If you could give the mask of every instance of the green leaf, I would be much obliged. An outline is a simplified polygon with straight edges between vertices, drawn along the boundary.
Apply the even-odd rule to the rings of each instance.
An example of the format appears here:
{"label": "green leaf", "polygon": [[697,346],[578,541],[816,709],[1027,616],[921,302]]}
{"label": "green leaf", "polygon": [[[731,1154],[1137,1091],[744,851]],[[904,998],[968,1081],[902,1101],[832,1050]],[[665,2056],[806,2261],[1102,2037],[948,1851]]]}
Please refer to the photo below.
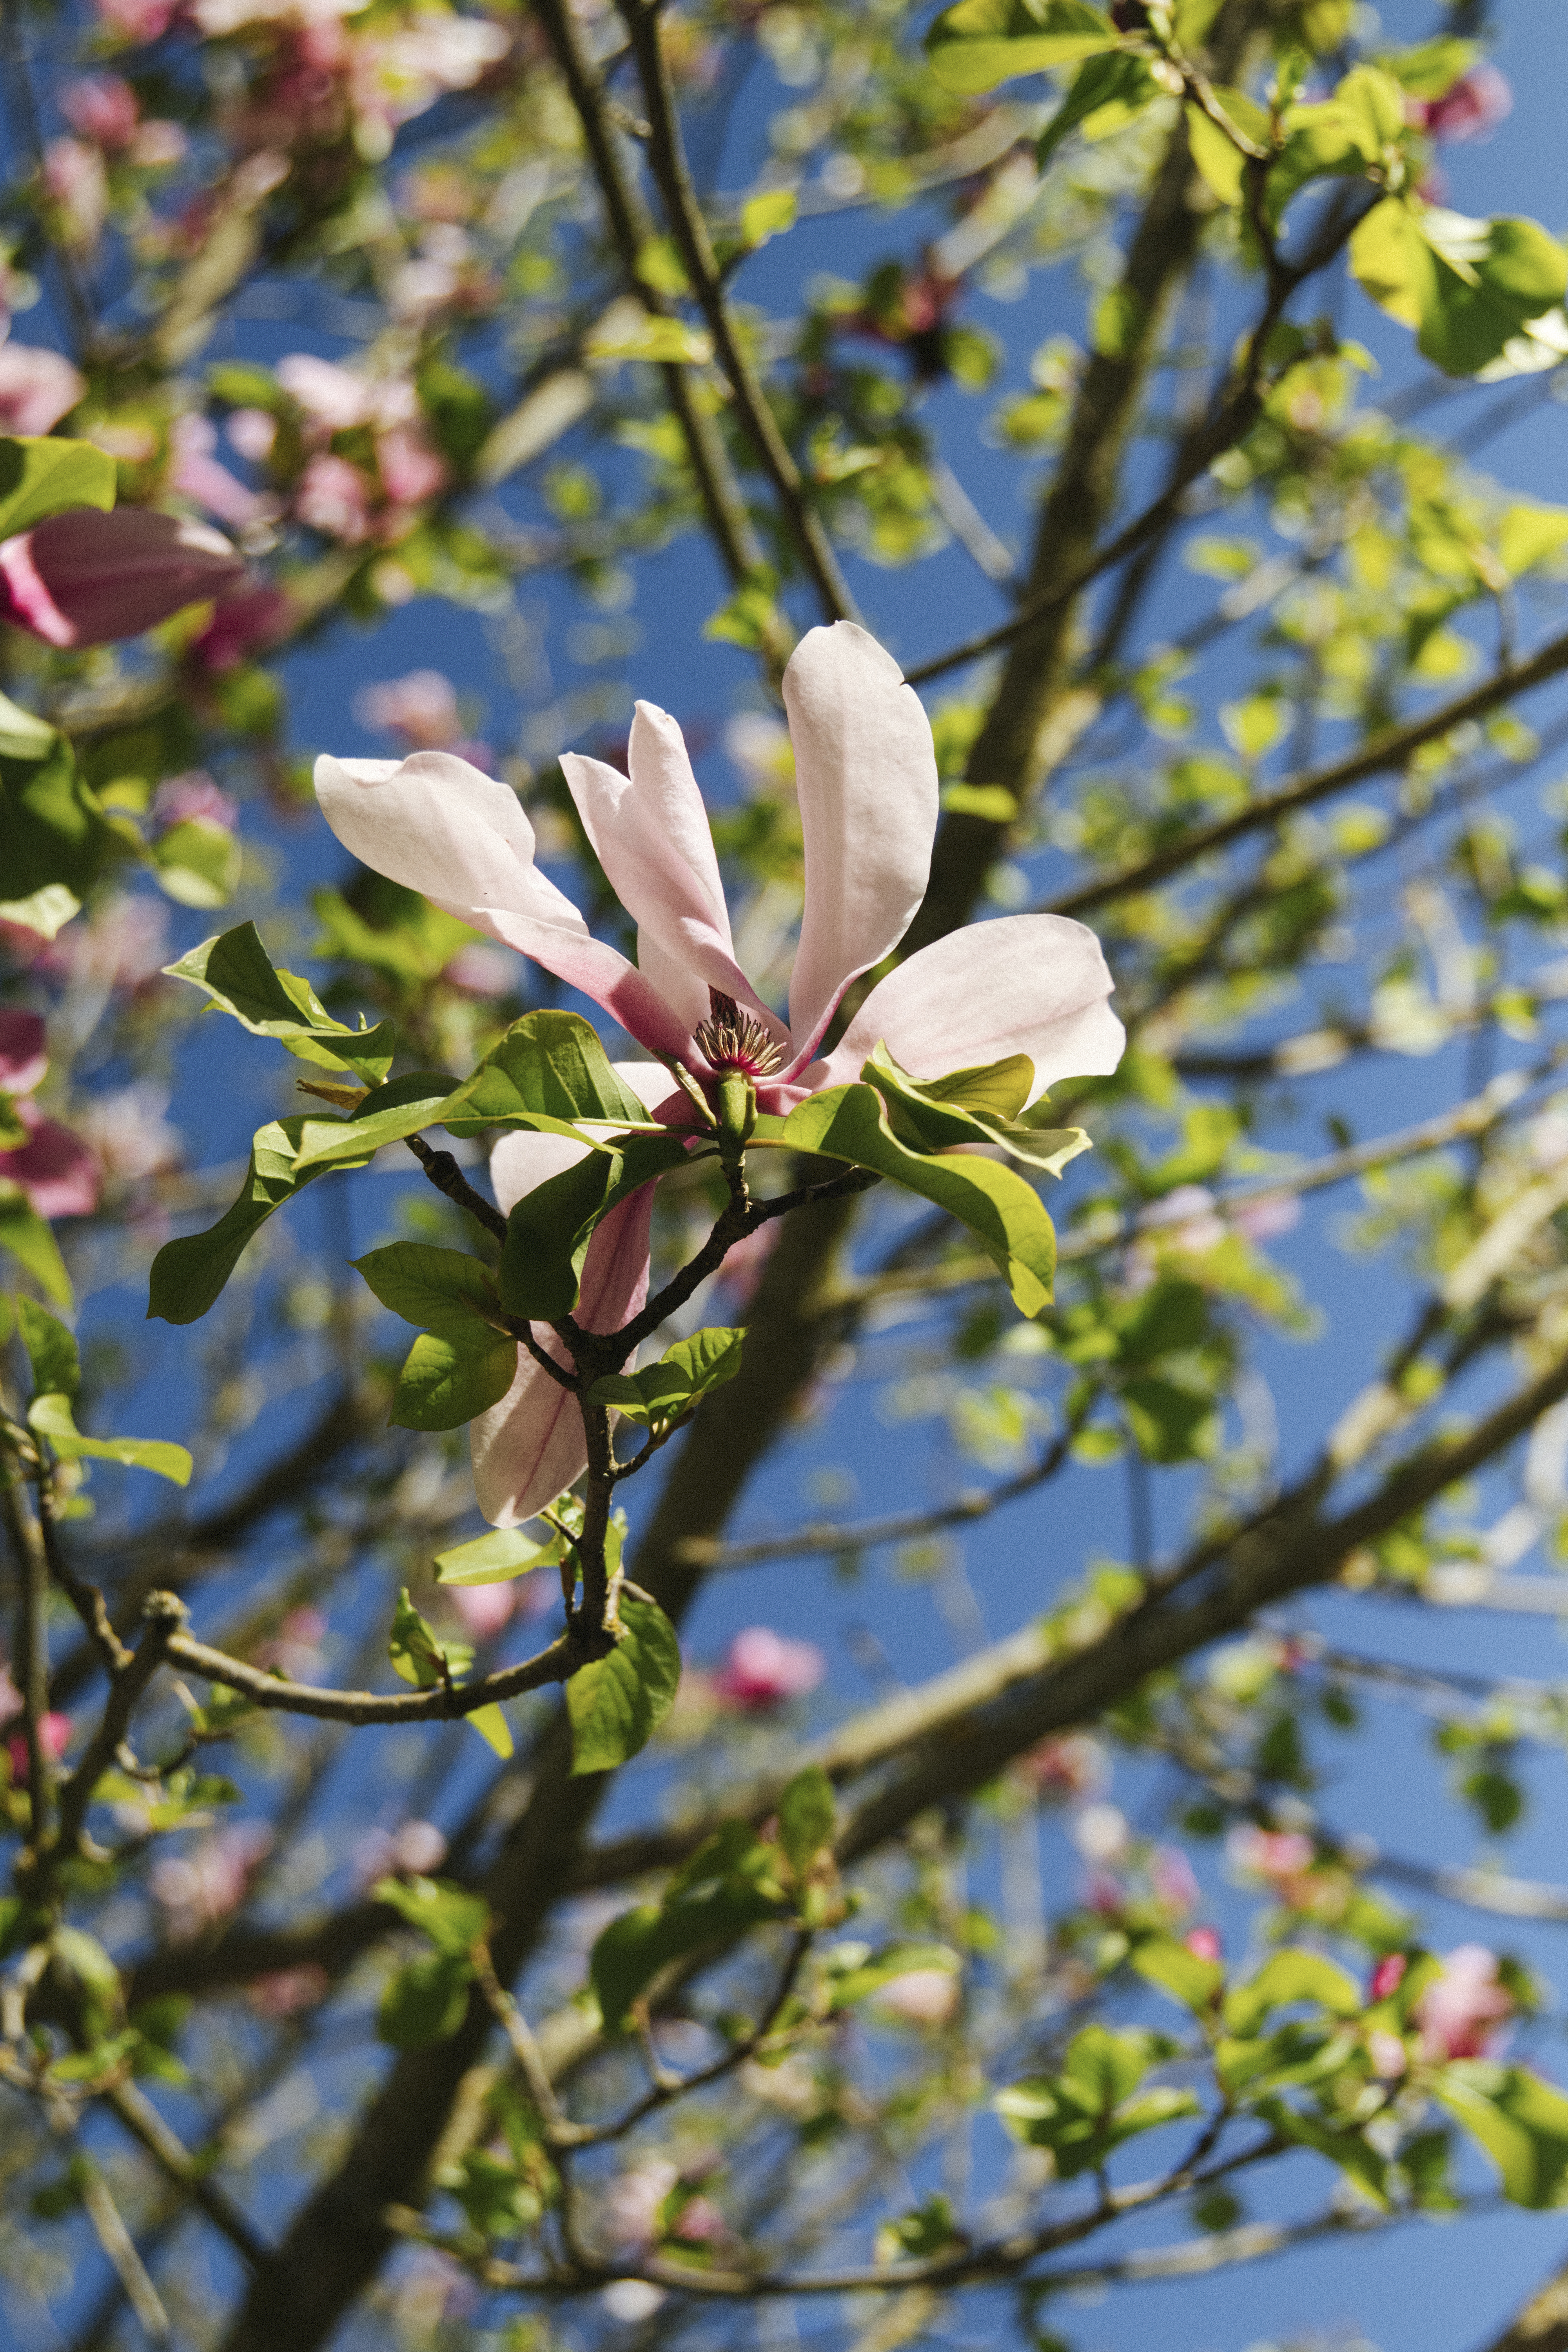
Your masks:
{"label": "green leaf", "polygon": [[68,916],[61,911],[66,897],[79,905],[110,860],[126,856],[129,845],[109,820],[80,772],[69,740],[58,735],[42,757],[35,745],[21,757],[0,755],[0,836],[5,918],[56,930]]}
{"label": "green leaf", "polygon": [[28,763],[46,758],[58,741],[58,730],[0,694],[0,756]]}
{"label": "green leaf", "polygon": [[1037,147],[1037,166],[1042,173],[1058,147],[1074,129],[1080,128],[1090,142],[1121,129],[1162,92],[1144,58],[1131,52],[1112,52],[1090,58],[1081,66],[1063,102],[1041,131]]}
{"label": "green leaf", "polygon": [[1505,2197],[1513,2203],[1537,2210],[1568,2203],[1568,2095],[1523,2068],[1463,2059],[1443,2067],[1433,2079],[1433,2095],[1479,2144],[1498,2168]]}
{"label": "green leaf", "polygon": [[608,2031],[619,2031],[635,2001],[666,1964],[697,1951],[725,1948],[753,1926],[789,1913],[789,1897],[773,1874],[777,1853],[744,1822],[730,1822],[710,1838],[671,1882],[662,1905],[644,1905],[611,1922],[595,1942],[590,1960],[590,1979]]}
{"label": "green leaf", "polygon": [[710,334],[680,320],[654,315],[617,300],[605,315],[584,342],[584,356],[591,363],[635,360],[647,362],[705,365],[712,359],[713,347]]}
{"label": "green leaf", "polygon": [[480,1315],[498,1312],[495,1279],[487,1266],[466,1253],[416,1243],[398,1243],[369,1253],[353,1263],[380,1302],[410,1324],[425,1329],[444,1330],[459,1328]]}
{"label": "green leaf", "polygon": [[70,1398],[64,1394],[45,1394],[36,1397],[28,1412],[29,1425],[45,1437],[63,1459],[100,1458],[153,1472],[183,1487],[189,1482],[193,1466],[192,1456],[184,1447],[169,1442],[127,1438],[99,1440],[82,1436],[75,1428]]}
{"label": "green leaf", "polygon": [[227,829],[195,818],[175,825],[160,836],[151,852],[159,884],[167,896],[183,905],[207,911],[226,904],[239,886],[244,855],[238,838]]}
{"label": "green leaf", "polygon": [[639,1751],[672,1706],[680,1676],[680,1653],[674,1628],[656,1603],[624,1597],[619,1603],[624,1636],[608,1656],[582,1667],[565,1685],[573,1739],[573,1776],[614,1769]]}
{"label": "green leaf", "polygon": [[528,1537],[521,1529],[497,1529],[468,1543],[448,1549],[435,1557],[436,1580],[444,1586],[468,1586],[508,1580],[542,1565],[558,1563],[564,1557],[565,1542],[558,1534],[543,1543]]}
{"label": "green leaf", "polygon": [[956,1973],[960,1965],[954,1953],[945,1946],[931,1944],[894,1944],[875,1956],[862,1942],[837,1945],[825,1956],[829,1970],[829,2007],[834,2011],[857,2004],[899,1977],[917,1971],[947,1970]]}
{"label": "green leaf", "polygon": [[613,1407],[627,1418],[645,1424],[668,1423],[692,1409],[709,1391],[734,1378],[740,1368],[743,1330],[713,1327],[673,1345],[657,1363],[631,1375],[608,1376],[597,1381],[590,1391],[591,1401]]}
{"label": "green leaf", "polygon": [[475,1320],[462,1333],[425,1334],[416,1341],[401,1370],[389,1416],[390,1426],[434,1432],[464,1426],[502,1400],[516,1377],[519,1342]]}
{"label": "green leaf", "polygon": [[1348,247],[1352,272],[1370,296],[1393,316],[1416,330],[1420,351],[1450,375],[1473,375],[1490,363],[1528,324],[1562,300],[1568,285],[1568,252],[1535,223],[1509,215],[1485,222],[1390,197],[1373,207],[1357,227]]}
{"label": "green leaf", "polygon": [[406,1964],[390,1979],[378,2008],[377,2036],[395,2049],[416,2052],[450,2038],[460,2028],[467,2012],[473,1970],[468,1959],[435,1952]]}
{"label": "green leaf", "polygon": [[27,896],[0,901],[0,920],[37,932],[42,939],[52,941],[61,929],[81,910],[81,902],[64,884],[46,884],[31,891]]}
{"label": "green leaf", "polygon": [[837,1806],[832,1783],[821,1765],[810,1765],[793,1778],[783,1791],[778,1805],[779,1841],[797,1875],[804,1874],[823,1851],[831,1847],[837,1826]]}
{"label": "green leaf", "polygon": [[1020,1312],[1031,1318],[1050,1303],[1057,1252],[1050,1219],[1032,1189],[1012,1171],[979,1158],[930,1157],[910,1150],[893,1136],[880,1094],[863,1083],[829,1089],[809,1098],[779,1121],[758,1122],[802,1150],[835,1157],[875,1171],[933,1202],[973,1230],[1008,1281]]}
{"label": "green leaf", "polygon": [[1225,1969],[1221,1961],[1205,1958],[1173,1938],[1155,1937],[1137,1945],[1130,1956],[1130,1964],[1141,1975],[1198,2015],[1207,2012],[1225,1980]]}
{"label": "green leaf", "polygon": [[472,1650],[468,1644],[453,1641],[441,1643],[411,1601],[406,1586],[401,1591],[389,1634],[389,1658],[399,1677],[418,1688],[430,1689],[458,1679],[472,1660]]}
{"label": "green leaf", "polygon": [[114,459],[92,443],[56,437],[0,436],[0,540],[17,535],[51,514],[82,507],[109,510],[115,505],[118,469]]}
{"label": "green leaf", "polygon": [[1120,47],[1119,37],[1108,18],[1081,0],[963,0],[938,17],[925,37],[935,79],[946,89],[962,95],[976,94],[1016,76],[1039,71]]}
{"label": "green leaf", "polygon": [[528,1014],[513,1026],[467,1080],[452,1093],[444,1123],[457,1136],[476,1134],[489,1126],[531,1122],[535,1114],[561,1123],[568,1132],[582,1121],[616,1130],[658,1129],[642,1101],[616,1075],[592,1024],[574,1013],[543,1012]]}
{"label": "green leaf", "polygon": [[359,1160],[367,1150],[378,1150],[440,1123],[438,1114],[452,1094],[453,1081],[440,1073],[419,1072],[408,1074],[372,1088],[348,1113],[346,1123],[313,1114],[303,1125],[294,1165],[298,1171]]}
{"label": "green leaf", "polygon": [[468,1958],[476,1944],[489,1933],[489,1911],[484,1897],[450,1882],[420,1876],[405,1878],[389,1876],[379,1881],[371,1890],[372,1899],[391,1906],[410,1926],[426,1935],[438,1952],[448,1957]]}
{"label": "green leaf", "polygon": [[1342,1967],[1321,1954],[1292,1948],[1275,1952],[1253,1979],[1230,1991],[1223,2007],[1226,2032],[1240,2038],[1257,2034],[1269,2011],[1289,2004],[1309,2001],[1342,2018],[1360,2014],[1363,1997],[1355,1982]]}
{"label": "green leaf", "polygon": [[[245,1181],[236,1201],[219,1222],[205,1232],[164,1244],[151,1268],[149,1315],[180,1326],[200,1318],[217,1299],[254,1233],[322,1170],[319,1165],[297,1172],[294,1164],[304,1118],[297,1114],[258,1129]],[[373,1156],[374,1147],[361,1146],[351,1165],[363,1165]]]}
{"label": "green leaf", "polygon": [[500,1299],[506,1312],[528,1320],[552,1322],[572,1312],[577,1303],[583,1265],[594,1230],[609,1211],[646,1183],[687,1160],[687,1138],[672,1131],[630,1137],[624,1146],[593,1152],[522,1197],[511,1210],[499,1274]]}
{"label": "green leaf", "polygon": [[165,971],[201,989],[219,1009],[228,1013],[254,1034],[273,1038],[300,1058],[324,1067],[351,1068],[371,1087],[383,1081],[396,1048],[392,1024],[356,1031],[331,1017],[306,980],[273,967],[254,924],[249,922],[200,944]]}
{"label": "green leaf", "polygon": [[[1050,1114],[1044,1100],[1026,1112],[1023,1108],[1034,1081],[1034,1066],[1027,1055],[1012,1055],[993,1066],[964,1070],[931,1082],[917,1082],[895,1062],[880,1041],[862,1068],[861,1076],[883,1096],[893,1132],[918,1150],[934,1151],[976,1141],[999,1146],[1015,1158],[1056,1175],[1090,1144],[1084,1129],[1048,1129],[1040,1123]],[[1011,1105],[1005,1111],[991,1108],[1005,1103]]]}
{"label": "green leaf", "polygon": [[793,226],[797,212],[796,192],[790,187],[766,191],[748,199],[742,206],[740,228],[742,243],[749,250],[757,247]]}
{"label": "green leaf", "polygon": [[1312,2149],[1334,2163],[1370,2202],[1380,2210],[1388,2209],[1388,2161],[1372,2148],[1355,2127],[1341,2127],[1294,2108],[1280,2098],[1258,2100],[1254,2111],[1285,2139]]}
{"label": "green leaf", "polygon": [[514,1742],[510,1725],[501,1706],[496,1702],[475,1710],[463,1718],[470,1727],[480,1736],[497,1755],[504,1760],[510,1758],[514,1751]]}
{"label": "green leaf", "polygon": [[[1205,110],[1189,101],[1185,109],[1189,143],[1194,163],[1209,187],[1224,205],[1236,207],[1241,202],[1250,157]],[[1242,92],[1230,89],[1215,88],[1211,94],[1227,119],[1253,145],[1269,146],[1268,116]]]}
{"label": "green leaf", "polygon": [[35,1394],[57,1394],[74,1399],[79,1388],[80,1373],[79,1354],[75,1338],[66,1327],[25,1295],[16,1300],[19,1326],[32,1371]]}

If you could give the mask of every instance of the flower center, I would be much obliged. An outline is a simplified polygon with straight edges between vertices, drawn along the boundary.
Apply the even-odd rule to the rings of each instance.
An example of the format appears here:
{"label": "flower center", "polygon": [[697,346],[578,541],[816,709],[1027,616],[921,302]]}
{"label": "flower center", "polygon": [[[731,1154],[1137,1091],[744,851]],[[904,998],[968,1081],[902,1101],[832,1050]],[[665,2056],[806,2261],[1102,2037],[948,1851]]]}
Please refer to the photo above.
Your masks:
{"label": "flower center", "polygon": [[754,1079],[768,1076],[780,1067],[783,1055],[763,1024],[751,1012],[741,1008],[733,998],[710,987],[710,1014],[694,1031],[694,1040],[714,1071],[734,1070]]}

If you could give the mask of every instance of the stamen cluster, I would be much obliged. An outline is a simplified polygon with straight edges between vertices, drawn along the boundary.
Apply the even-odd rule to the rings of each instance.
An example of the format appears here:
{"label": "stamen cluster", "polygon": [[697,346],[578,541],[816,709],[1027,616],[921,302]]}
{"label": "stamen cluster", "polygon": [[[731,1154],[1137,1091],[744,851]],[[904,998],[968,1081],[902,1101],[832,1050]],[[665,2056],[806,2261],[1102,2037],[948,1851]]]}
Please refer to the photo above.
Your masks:
{"label": "stamen cluster", "polygon": [[740,1007],[733,998],[710,987],[710,1016],[696,1027],[693,1039],[714,1071],[733,1070],[753,1078],[769,1076],[781,1066],[782,1055],[775,1042],[754,1014]]}

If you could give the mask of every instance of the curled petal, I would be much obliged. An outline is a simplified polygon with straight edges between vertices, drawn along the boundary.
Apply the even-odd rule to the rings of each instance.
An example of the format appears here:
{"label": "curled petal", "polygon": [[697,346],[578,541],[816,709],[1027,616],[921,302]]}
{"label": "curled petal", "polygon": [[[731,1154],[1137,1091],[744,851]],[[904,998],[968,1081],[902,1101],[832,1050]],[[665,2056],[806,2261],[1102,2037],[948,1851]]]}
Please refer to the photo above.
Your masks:
{"label": "curled petal", "polygon": [[593,938],[582,915],[534,865],[534,832],[513,792],[453,754],[425,751],[402,761],[319,759],[314,782],[323,813],[335,835],[362,863],[530,957],[600,1004],[649,1050],[679,1057],[689,1050],[689,1029],[653,986],[616,950]]}
{"label": "curled petal", "polygon": [[[504,1399],[471,1423],[470,1441],[476,1494],[483,1517],[498,1527],[520,1527],[555,1499],[583,1474],[588,1459],[578,1401],[552,1380],[526,1350],[520,1350],[517,1376]],[[586,1255],[576,1318],[589,1330],[614,1330],[638,1311],[647,1298],[649,1271],[649,1234],[655,1187],[650,1182],[614,1208],[595,1231]],[[518,1132],[501,1139],[491,1157],[491,1181],[499,1204],[508,1213],[518,1198],[583,1157],[582,1150],[564,1138]],[[562,1343],[547,1325],[534,1325],[534,1337],[563,1366],[570,1360]]]}
{"label": "curled petal", "polygon": [[29,1100],[15,1104],[16,1113],[27,1136],[24,1144],[0,1153],[0,1179],[17,1185],[37,1214],[47,1219],[89,1215],[97,1205],[100,1178],[97,1157],[76,1134],[39,1114]]}
{"label": "curled petal", "polygon": [[901,940],[925,893],[938,813],[938,778],[930,725],[921,703],[890,655],[856,625],[842,622],[807,633],[787,667],[783,687],[794,747],[805,850],[805,899],[800,940],[790,987],[790,1024],[796,1066],[809,1058],[849,982],[881,960]]}
{"label": "curled petal", "polygon": [[1109,1074],[1117,1067],[1125,1042],[1124,1031],[1107,1003],[1114,985],[1096,936],[1083,925],[1055,915],[1021,915],[970,926],[922,949],[873,988],[833,1053],[810,1074],[819,1087],[852,1082],[879,1038],[898,1062],[917,1079],[927,1080],[1022,1053],[1035,1064],[1034,1097],[1065,1078]]}
{"label": "curled petal", "polygon": [[0,542],[0,616],[59,649],[95,646],[137,635],[193,604],[234,588],[244,575],[244,561],[228,542],[207,526],[146,509],[124,508],[107,512],[79,508],[50,516],[32,530]]}
{"label": "curled petal", "polygon": [[709,990],[713,988],[749,1006],[782,1043],[782,1026],[761,1003],[734,960],[731,928],[708,817],[679,725],[667,712],[638,701],[629,740],[629,779],[600,761],[566,753],[561,764],[590,840],[616,896],[638,923],[637,968],[693,1029],[710,1014]]}

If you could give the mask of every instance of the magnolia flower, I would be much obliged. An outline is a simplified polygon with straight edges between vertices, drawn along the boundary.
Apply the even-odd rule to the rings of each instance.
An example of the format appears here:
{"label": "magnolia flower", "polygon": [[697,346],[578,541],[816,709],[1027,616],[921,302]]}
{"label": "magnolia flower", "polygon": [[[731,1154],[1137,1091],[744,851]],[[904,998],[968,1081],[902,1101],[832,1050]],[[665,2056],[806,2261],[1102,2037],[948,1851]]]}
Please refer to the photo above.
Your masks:
{"label": "magnolia flower", "polygon": [[[447,752],[420,752],[402,761],[321,759],[315,786],[328,824],[360,861],[531,959],[602,1005],[645,1049],[681,1067],[714,1099],[721,1078],[739,1073],[753,1082],[761,1109],[783,1113],[818,1089],[855,1081],[878,1041],[918,1079],[1023,1054],[1032,1060],[1036,1097],[1063,1078],[1113,1071],[1124,1035],[1107,1002],[1113,983],[1092,932],[1060,917],[1015,916],[971,927],[921,949],[875,986],[830,1054],[819,1049],[847,989],[900,941],[924,896],[938,813],[938,774],[928,718],[891,656],[854,624],[810,631],[787,667],[783,688],[794,747],[805,856],[805,907],[784,1020],[762,1000],[738,964],[708,818],[679,727],[663,709],[639,702],[630,735],[628,777],[593,758],[565,753],[562,764],[584,828],[615,891],[637,925],[637,963],[593,938],[579,909],[537,869],[534,832],[512,791]],[[587,1456],[575,1402],[526,1355],[510,1395],[473,1425],[479,1507],[494,1525],[521,1525],[580,1475]],[[650,1185],[603,1220],[587,1252],[578,1318],[588,1329],[616,1330],[647,1297]],[[581,1154],[566,1139],[515,1132],[497,1145],[490,1175],[503,1211]],[[660,1066],[631,1065],[621,1072],[659,1117],[688,1126],[691,1109]],[[561,1347],[547,1326],[539,1328],[542,1346]]]}
{"label": "magnolia flower", "polygon": [[244,572],[243,560],[223,536],[205,525],[133,506],[105,512],[84,507],[51,516],[30,530],[0,542],[0,616],[58,648],[79,648],[136,636],[187,606],[234,586]]}
{"label": "magnolia flower", "polygon": [[25,436],[45,436],[83,397],[87,389],[86,380],[68,359],[54,351],[6,341],[0,348],[0,431]]}
{"label": "magnolia flower", "polygon": [[722,1670],[713,1678],[713,1688],[731,1707],[758,1714],[807,1695],[822,1682],[827,1666],[822,1652],[813,1643],[791,1640],[763,1625],[745,1628],[731,1640]]}
{"label": "magnolia flower", "polygon": [[1483,60],[1460,76],[1439,99],[1406,101],[1407,117],[1437,142],[1459,142],[1486,135],[1506,118],[1512,109],[1513,94],[1507,78],[1492,64]]}
{"label": "magnolia flower", "polygon": [[95,1155],[75,1133],[43,1116],[30,1098],[47,1069],[45,1024],[38,1014],[20,1009],[0,1010],[0,1093],[9,1097],[9,1112],[23,1130],[23,1141],[0,1151],[0,1186],[16,1186],[37,1214],[46,1219],[89,1214],[98,1203],[100,1173]]}
{"label": "magnolia flower", "polygon": [[1489,1948],[1477,1945],[1463,1945],[1446,1957],[1441,1975],[1420,1994],[1414,2013],[1421,2029],[1423,2055],[1435,2061],[1489,2056],[1498,2046],[1501,2023],[1514,2011],[1514,1997],[1499,1979],[1499,1958]]}
{"label": "magnolia flower", "polygon": [[939,2027],[951,2021],[961,2003],[962,1987],[957,1974],[950,1969],[929,1968],[910,1970],[885,1982],[875,1996],[879,2009],[911,2025]]}

